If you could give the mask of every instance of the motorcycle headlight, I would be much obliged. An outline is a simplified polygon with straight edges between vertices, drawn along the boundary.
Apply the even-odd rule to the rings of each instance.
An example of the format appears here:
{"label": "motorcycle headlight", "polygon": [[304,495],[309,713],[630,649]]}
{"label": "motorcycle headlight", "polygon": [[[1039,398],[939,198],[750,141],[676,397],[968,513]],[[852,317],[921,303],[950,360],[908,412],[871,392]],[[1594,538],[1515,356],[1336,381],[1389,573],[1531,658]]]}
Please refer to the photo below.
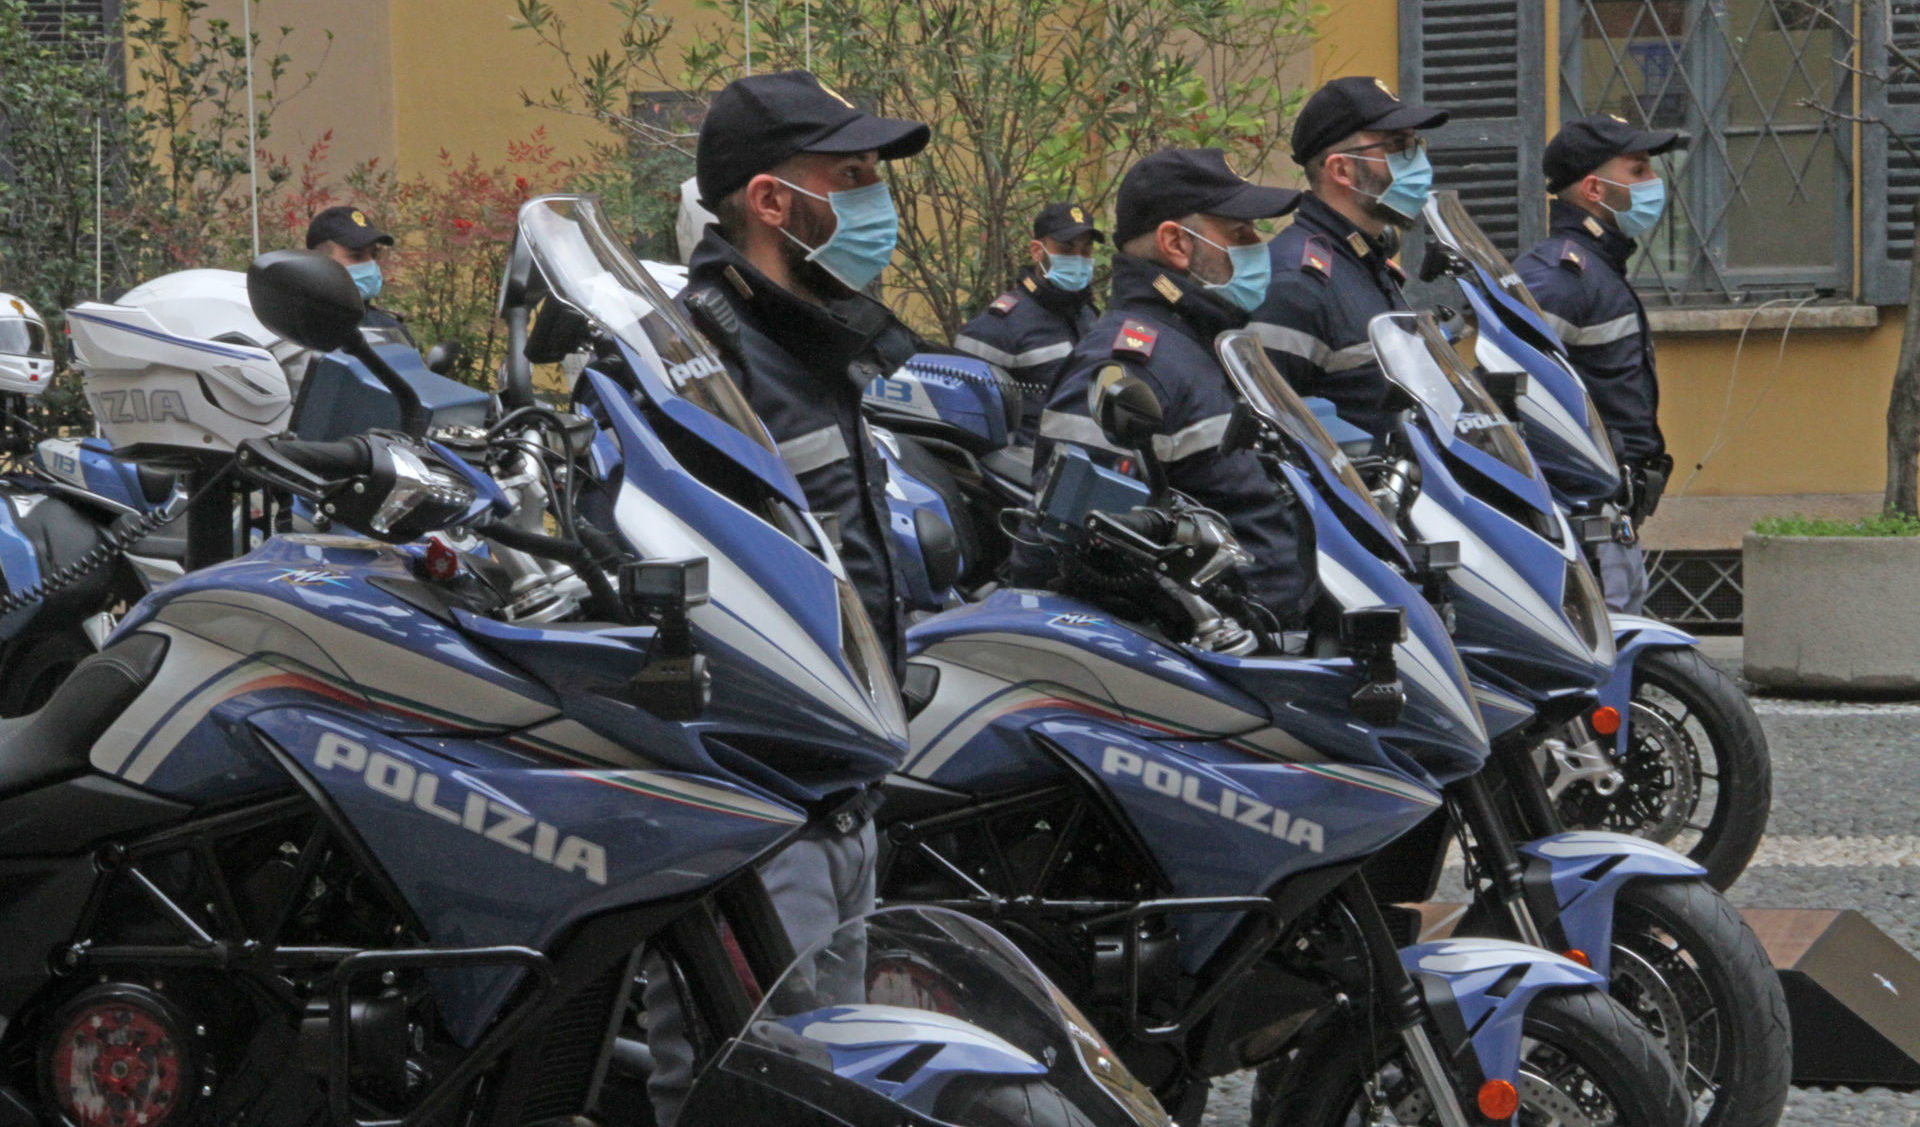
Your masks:
{"label": "motorcycle headlight", "polygon": [[1568,562],[1562,609],[1583,641],[1602,658],[1610,660],[1613,652],[1610,617],[1602,592],[1592,572],[1582,559]]}

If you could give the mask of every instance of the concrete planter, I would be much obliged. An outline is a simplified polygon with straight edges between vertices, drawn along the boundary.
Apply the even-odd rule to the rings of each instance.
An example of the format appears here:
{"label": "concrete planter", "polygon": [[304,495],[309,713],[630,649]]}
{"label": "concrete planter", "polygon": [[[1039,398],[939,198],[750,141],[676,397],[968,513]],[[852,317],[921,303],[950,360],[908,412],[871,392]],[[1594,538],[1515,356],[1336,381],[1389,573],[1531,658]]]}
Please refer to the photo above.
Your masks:
{"label": "concrete planter", "polygon": [[1746,677],[1759,687],[1790,692],[1920,696],[1920,537],[1789,537],[1746,534],[1744,541],[1744,660]]}

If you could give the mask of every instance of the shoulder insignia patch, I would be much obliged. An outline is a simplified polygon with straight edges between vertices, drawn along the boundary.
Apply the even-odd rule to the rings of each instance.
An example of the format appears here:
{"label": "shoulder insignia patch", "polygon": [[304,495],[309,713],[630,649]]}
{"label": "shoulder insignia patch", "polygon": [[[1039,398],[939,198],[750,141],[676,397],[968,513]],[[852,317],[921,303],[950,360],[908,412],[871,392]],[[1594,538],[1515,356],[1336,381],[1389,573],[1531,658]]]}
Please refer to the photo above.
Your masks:
{"label": "shoulder insignia patch", "polygon": [[1348,244],[1358,258],[1365,259],[1370,254],[1371,248],[1364,236],[1357,232],[1349,232],[1346,238]]}
{"label": "shoulder insignia patch", "polygon": [[1586,264],[1584,254],[1573,240],[1566,240],[1563,244],[1562,252],[1559,259],[1559,263],[1577,273],[1583,273]]}
{"label": "shoulder insignia patch", "polygon": [[1124,321],[1112,345],[1112,352],[1117,355],[1131,355],[1143,361],[1150,358],[1157,343],[1157,330],[1140,321],[1129,319]]}
{"label": "shoulder insignia patch", "polygon": [[1331,248],[1323,236],[1313,235],[1306,240],[1303,247],[1299,268],[1304,273],[1315,274],[1324,279],[1330,278],[1332,262]]}
{"label": "shoulder insignia patch", "polygon": [[1164,274],[1159,274],[1152,284],[1157,293],[1170,304],[1178,304],[1184,294],[1176,284]]}
{"label": "shoulder insignia patch", "polygon": [[1596,238],[1602,238],[1605,233],[1604,229],[1598,221],[1592,216],[1587,216],[1582,221],[1583,228],[1591,235]]}
{"label": "shoulder insignia patch", "polygon": [[996,315],[1003,316],[1010,312],[1021,300],[1018,294],[1010,292],[1001,295],[988,306],[988,312]]}
{"label": "shoulder insignia patch", "polygon": [[1022,285],[1030,292],[1037,292],[1037,285],[1032,277],[1027,277],[1022,279]]}

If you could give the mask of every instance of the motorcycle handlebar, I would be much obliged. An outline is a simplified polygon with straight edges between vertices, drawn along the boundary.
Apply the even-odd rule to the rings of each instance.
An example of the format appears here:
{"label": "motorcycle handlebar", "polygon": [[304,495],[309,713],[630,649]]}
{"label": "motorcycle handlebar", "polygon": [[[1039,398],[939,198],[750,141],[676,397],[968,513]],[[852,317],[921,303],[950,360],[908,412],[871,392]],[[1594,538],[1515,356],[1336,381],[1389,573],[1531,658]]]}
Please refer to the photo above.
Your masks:
{"label": "motorcycle handlebar", "polygon": [[1159,509],[1147,508],[1139,508],[1121,513],[1107,513],[1103,514],[1110,522],[1119,527],[1156,543],[1163,543],[1172,535],[1175,523],[1172,517]]}
{"label": "motorcycle handlebar", "polygon": [[310,441],[280,438],[272,443],[272,449],[286,460],[319,477],[333,479],[358,476],[371,472],[373,459],[370,446],[364,439],[351,438],[337,441]]}

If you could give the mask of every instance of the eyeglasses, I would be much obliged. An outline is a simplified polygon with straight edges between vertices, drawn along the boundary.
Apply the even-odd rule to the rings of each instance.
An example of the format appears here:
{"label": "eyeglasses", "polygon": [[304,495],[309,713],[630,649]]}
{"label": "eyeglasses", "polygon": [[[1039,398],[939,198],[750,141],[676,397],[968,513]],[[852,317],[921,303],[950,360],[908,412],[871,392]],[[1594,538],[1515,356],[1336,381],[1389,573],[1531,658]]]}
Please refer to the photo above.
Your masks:
{"label": "eyeglasses", "polygon": [[1371,149],[1382,149],[1388,157],[1423,152],[1427,149],[1427,137],[1416,135],[1410,137],[1394,138],[1356,146],[1343,150],[1335,150],[1327,155],[1357,155]]}

